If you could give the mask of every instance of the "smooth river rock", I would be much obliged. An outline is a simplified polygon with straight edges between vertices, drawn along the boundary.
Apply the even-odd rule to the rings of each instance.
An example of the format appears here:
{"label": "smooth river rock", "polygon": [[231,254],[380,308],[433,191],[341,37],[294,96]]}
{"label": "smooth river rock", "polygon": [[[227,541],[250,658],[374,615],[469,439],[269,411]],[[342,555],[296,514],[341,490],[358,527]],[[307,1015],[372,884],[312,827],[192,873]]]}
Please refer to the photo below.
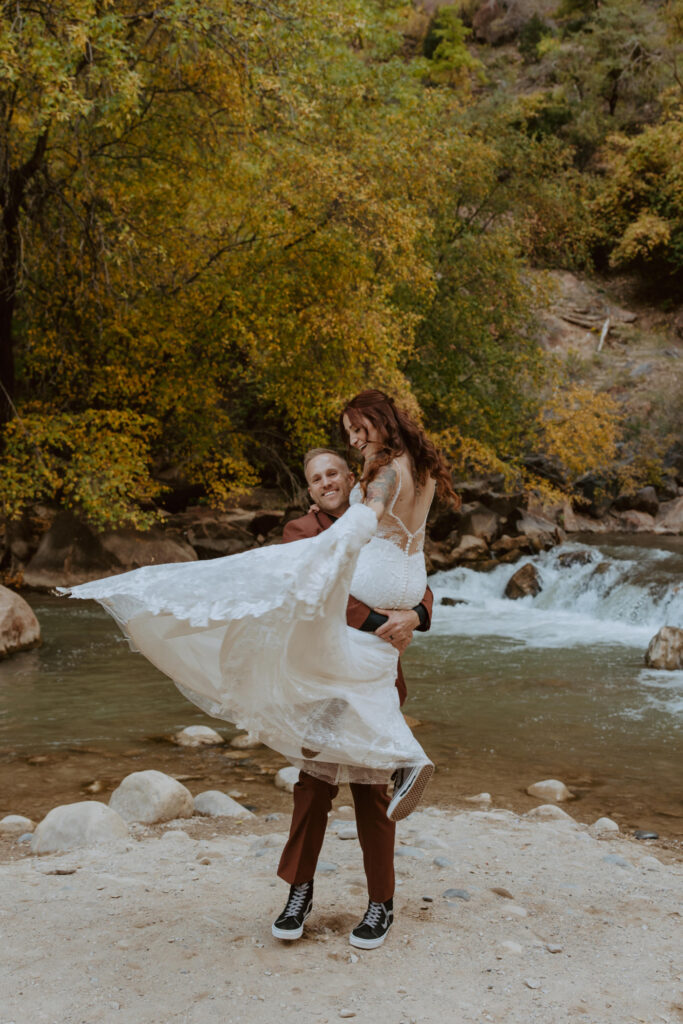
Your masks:
{"label": "smooth river rock", "polygon": [[531,563],[527,563],[516,571],[510,579],[505,587],[504,596],[509,599],[515,600],[529,596],[534,597],[542,591],[539,575],[535,566]]}
{"label": "smooth river rock", "polygon": [[299,775],[299,769],[293,766],[289,766],[279,770],[274,778],[275,786],[285,791],[292,793],[295,785],[298,781]]}
{"label": "smooth river rock", "polygon": [[0,834],[10,835],[31,832],[35,829],[35,823],[30,819],[21,815],[10,814],[3,817],[0,821]]}
{"label": "smooth river rock", "polygon": [[650,642],[645,657],[645,664],[649,667],[657,669],[678,670],[683,668],[683,629],[671,626],[663,626]]}
{"label": "smooth river rock", "polygon": [[74,848],[114,841],[128,836],[128,826],[121,816],[105,804],[95,801],[83,801],[72,804],[61,805],[52,809],[36,828],[31,841],[31,851],[37,855],[70,850]]}
{"label": "smooth river rock", "polygon": [[607,817],[602,817],[598,819],[590,826],[589,831],[596,836],[610,834],[615,834],[619,832],[619,826],[614,820]]}
{"label": "smooth river rock", "polygon": [[227,817],[250,818],[256,817],[253,813],[223,792],[216,790],[209,790],[198,794],[194,799],[194,808],[197,814],[218,817]]}
{"label": "smooth river rock", "polygon": [[126,821],[152,824],[177,818],[192,817],[194,810],[194,802],[189,790],[174,778],[156,770],[148,770],[129,774],[112,794],[108,805]]}
{"label": "smooth river rock", "polygon": [[209,727],[200,725],[186,727],[174,735],[173,740],[177,745],[188,747],[195,747],[216,745],[220,745],[225,742],[224,738],[215,730]]}
{"label": "smooth river rock", "polygon": [[7,588],[0,586],[0,659],[17,652],[35,647],[41,643],[40,626],[36,617],[29,605],[22,597]]}
{"label": "smooth river rock", "polygon": [[526,791],[529,795],[547,800],[553,800],[557,802],[562,802],[572,799],[572,795],[564,783],[558,780],[550,779],[538,782],[528,787]]}
{"label": "smooth river rock", "polygon": [[262,746],[261,741],[251,733],[247,732],[235,736],[230,742],[230,746],[234,748],[243,750],[254,749]]}
{"label": "smooth river rock", "polygon": [[568,821],[573,823],[574,819],[562,809],[553,804],[544,804],[527,811],[524,817],[532,820],[549,821],[553,820],[558,821]]}

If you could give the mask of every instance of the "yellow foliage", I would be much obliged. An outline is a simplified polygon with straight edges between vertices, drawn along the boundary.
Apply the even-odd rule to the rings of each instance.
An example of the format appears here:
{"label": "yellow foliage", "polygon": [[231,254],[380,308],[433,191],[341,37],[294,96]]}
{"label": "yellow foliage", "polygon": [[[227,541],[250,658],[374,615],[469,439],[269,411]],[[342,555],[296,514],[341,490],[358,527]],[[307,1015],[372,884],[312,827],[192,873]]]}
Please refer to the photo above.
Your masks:
{"label": "yellow foliage", "polygon": [[571,479],[576,479],[589,470],[597,471],[610,469],[617,454],[617,445],[621,431],[622,415],[618,402],[608,394],[595,392],[588,388],[575,384],[555,391],[542,407],[538,424],[542,447],[548,456],[557,458],[567,470]]}

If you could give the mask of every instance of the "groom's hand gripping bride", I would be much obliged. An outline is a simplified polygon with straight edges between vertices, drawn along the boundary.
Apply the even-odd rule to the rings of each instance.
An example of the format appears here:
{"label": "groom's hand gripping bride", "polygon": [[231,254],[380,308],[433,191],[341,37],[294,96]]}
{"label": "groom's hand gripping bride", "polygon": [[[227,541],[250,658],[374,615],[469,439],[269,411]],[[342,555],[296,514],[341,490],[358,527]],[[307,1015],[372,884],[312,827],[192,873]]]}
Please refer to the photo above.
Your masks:
{"label": "groom's hand gripping bride", "polygon": [[[278,876],[290,884],[290,896],[282,913],[273,925],[273,933],[278,939],[297,940],[303,933],[304,922],[312,907],[313,878],[324,839],[328,815],[339,788],[302,771],[294,788],[294,806],[290,833],[279,863]],[[366,919],[351,933],[350,942],[361,948],[372,948],[382,943],[393,918],[395,823],[386,817],[390,800],[386,786],[352,783],[350,787],[354,802],[359,842],[361,846],[370,902]],[[305,456],[304,469],[314,510],[286,524],[282,541],[289,542],[318,535],[330,527],[349,507],[349,497],[355,479],[344,458],[332,450],[314,449]],[[430,628],[433,596],[428,587],[419,605],[409,610],[373,609],[350,596],[347,608],[347,624],[355,628],[375,633],[402,653],[410,642],[415,629],[425,631]],[[396,683],[401,705],[407,696],[405,682],[399,659]]]}

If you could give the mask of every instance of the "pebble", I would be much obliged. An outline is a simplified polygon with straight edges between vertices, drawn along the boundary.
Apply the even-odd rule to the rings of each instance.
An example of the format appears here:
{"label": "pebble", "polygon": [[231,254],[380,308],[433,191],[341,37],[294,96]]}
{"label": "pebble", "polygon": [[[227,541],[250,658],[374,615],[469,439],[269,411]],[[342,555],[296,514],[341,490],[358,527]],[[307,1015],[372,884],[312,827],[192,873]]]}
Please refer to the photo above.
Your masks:
{"label": "pebble", "polygon": [[410,846],[402,846],[395,849],[395,856],[400,857],[408,857],[416,859],[422,859],[425,855],[423,850],[419,848]]}
{"label": "pebble", "polygon": [[524,983],[528,988],[533,990],[541,988],[541,983],[539,980],[531,978],[525,978]]}
{"label": "pebble", "polygon": [[424,902],[429,903],[433,902],[433,897],[429,896],[423,896],[422,899]]}
{"label": "pebble", "polygon": [[553,954],[557,954],[563,952],[563,947],[560,945],[551,943],[547,943],[545,947],[547,951]]}
{"label": "pebble", "polygon": [[641,840],[655,839],[659,838],[659,834],[653,831],[643,830],[636,830],[634,833],[634,838]]}
{"label": "pebble", "polygon": [[356,1016],[355,1011],[348,1009],[342,1009],[339,1013],[339,1018],[352,1018]]}
{"label": "pebble", "polygon": [[506,940],[500,943],[501,948],[511,953],[517,954],[521,954],[523,952],[522,945],[517,942],[510,940]]}
{"label": "pebble", "polygon": [[338,871],[338,865],[331,862],[322,861],[318,861],[316,871],[323,873],[332,873]]}
{"label": "pebble", "polygon": [[646,870],[651,871],[655,871],[661,869],[661,862],[656,858],[652,856],[644,856],[640,861],[640,866]]}
{"label": "pebble", "polygon": [[353,964],[360,962],[359,961],[359,957],[355,953],[351,953],[349,957],[349,962]]}
{"label": "pebble", "polygon": [[467,901],[471,899],[470,895],[465,889],[449,888],[441,894],[443,898],[449,901],[456,899]]}
{"label": "pebble", "polygon": [[33,833],[27,832],[19,836],[17,840],[18,843],[26,843],[31,841],[33,837]]}
{"label": "pebble", "polygon": [[506,889],[501,887],[495,887],[491,889],[493,893],[507,899],[514,899],[513,895]]}
{"label": "pebble", "polygon": [[446,857],[440,856],[433,859],[433,864],[440,868],[448,868],[453,866],[453,862]]}
{"label": "pebble", "polygon": [[551,779],[538,782],[528,787],[526,791],[529,795],[552,801],[561,802],[572,799],[572,795],[564,783],[555,779]]}
{"label": "pebble", "polygon": [[625,859],[617,854],[609,854],[602,857],[603,861],[624,868],[630,868],[633,866]]}
{"label": "pebble", "polygon": [[464,798],[466,802],[477,804],[490,804],[492,800],[491,794],[487,792],[483,792],[478,794]]}

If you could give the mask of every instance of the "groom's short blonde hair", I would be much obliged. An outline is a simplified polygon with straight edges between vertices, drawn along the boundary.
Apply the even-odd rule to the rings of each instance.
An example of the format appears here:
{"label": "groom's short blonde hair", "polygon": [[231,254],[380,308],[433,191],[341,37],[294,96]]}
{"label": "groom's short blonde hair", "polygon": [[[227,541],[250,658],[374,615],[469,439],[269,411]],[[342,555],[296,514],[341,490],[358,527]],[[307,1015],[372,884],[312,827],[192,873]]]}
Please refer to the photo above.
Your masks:
{"label": "groom's short blonde hair", "polygon": [[313,459],[321,455],[328,455],[333,456],[340,460],[347,472],[351,472],[350,468],[345,457],[337,451],[327,448],[320,447],[311,449],[305,453],[303,463],[304,473],[306,476],[308,466]]}

